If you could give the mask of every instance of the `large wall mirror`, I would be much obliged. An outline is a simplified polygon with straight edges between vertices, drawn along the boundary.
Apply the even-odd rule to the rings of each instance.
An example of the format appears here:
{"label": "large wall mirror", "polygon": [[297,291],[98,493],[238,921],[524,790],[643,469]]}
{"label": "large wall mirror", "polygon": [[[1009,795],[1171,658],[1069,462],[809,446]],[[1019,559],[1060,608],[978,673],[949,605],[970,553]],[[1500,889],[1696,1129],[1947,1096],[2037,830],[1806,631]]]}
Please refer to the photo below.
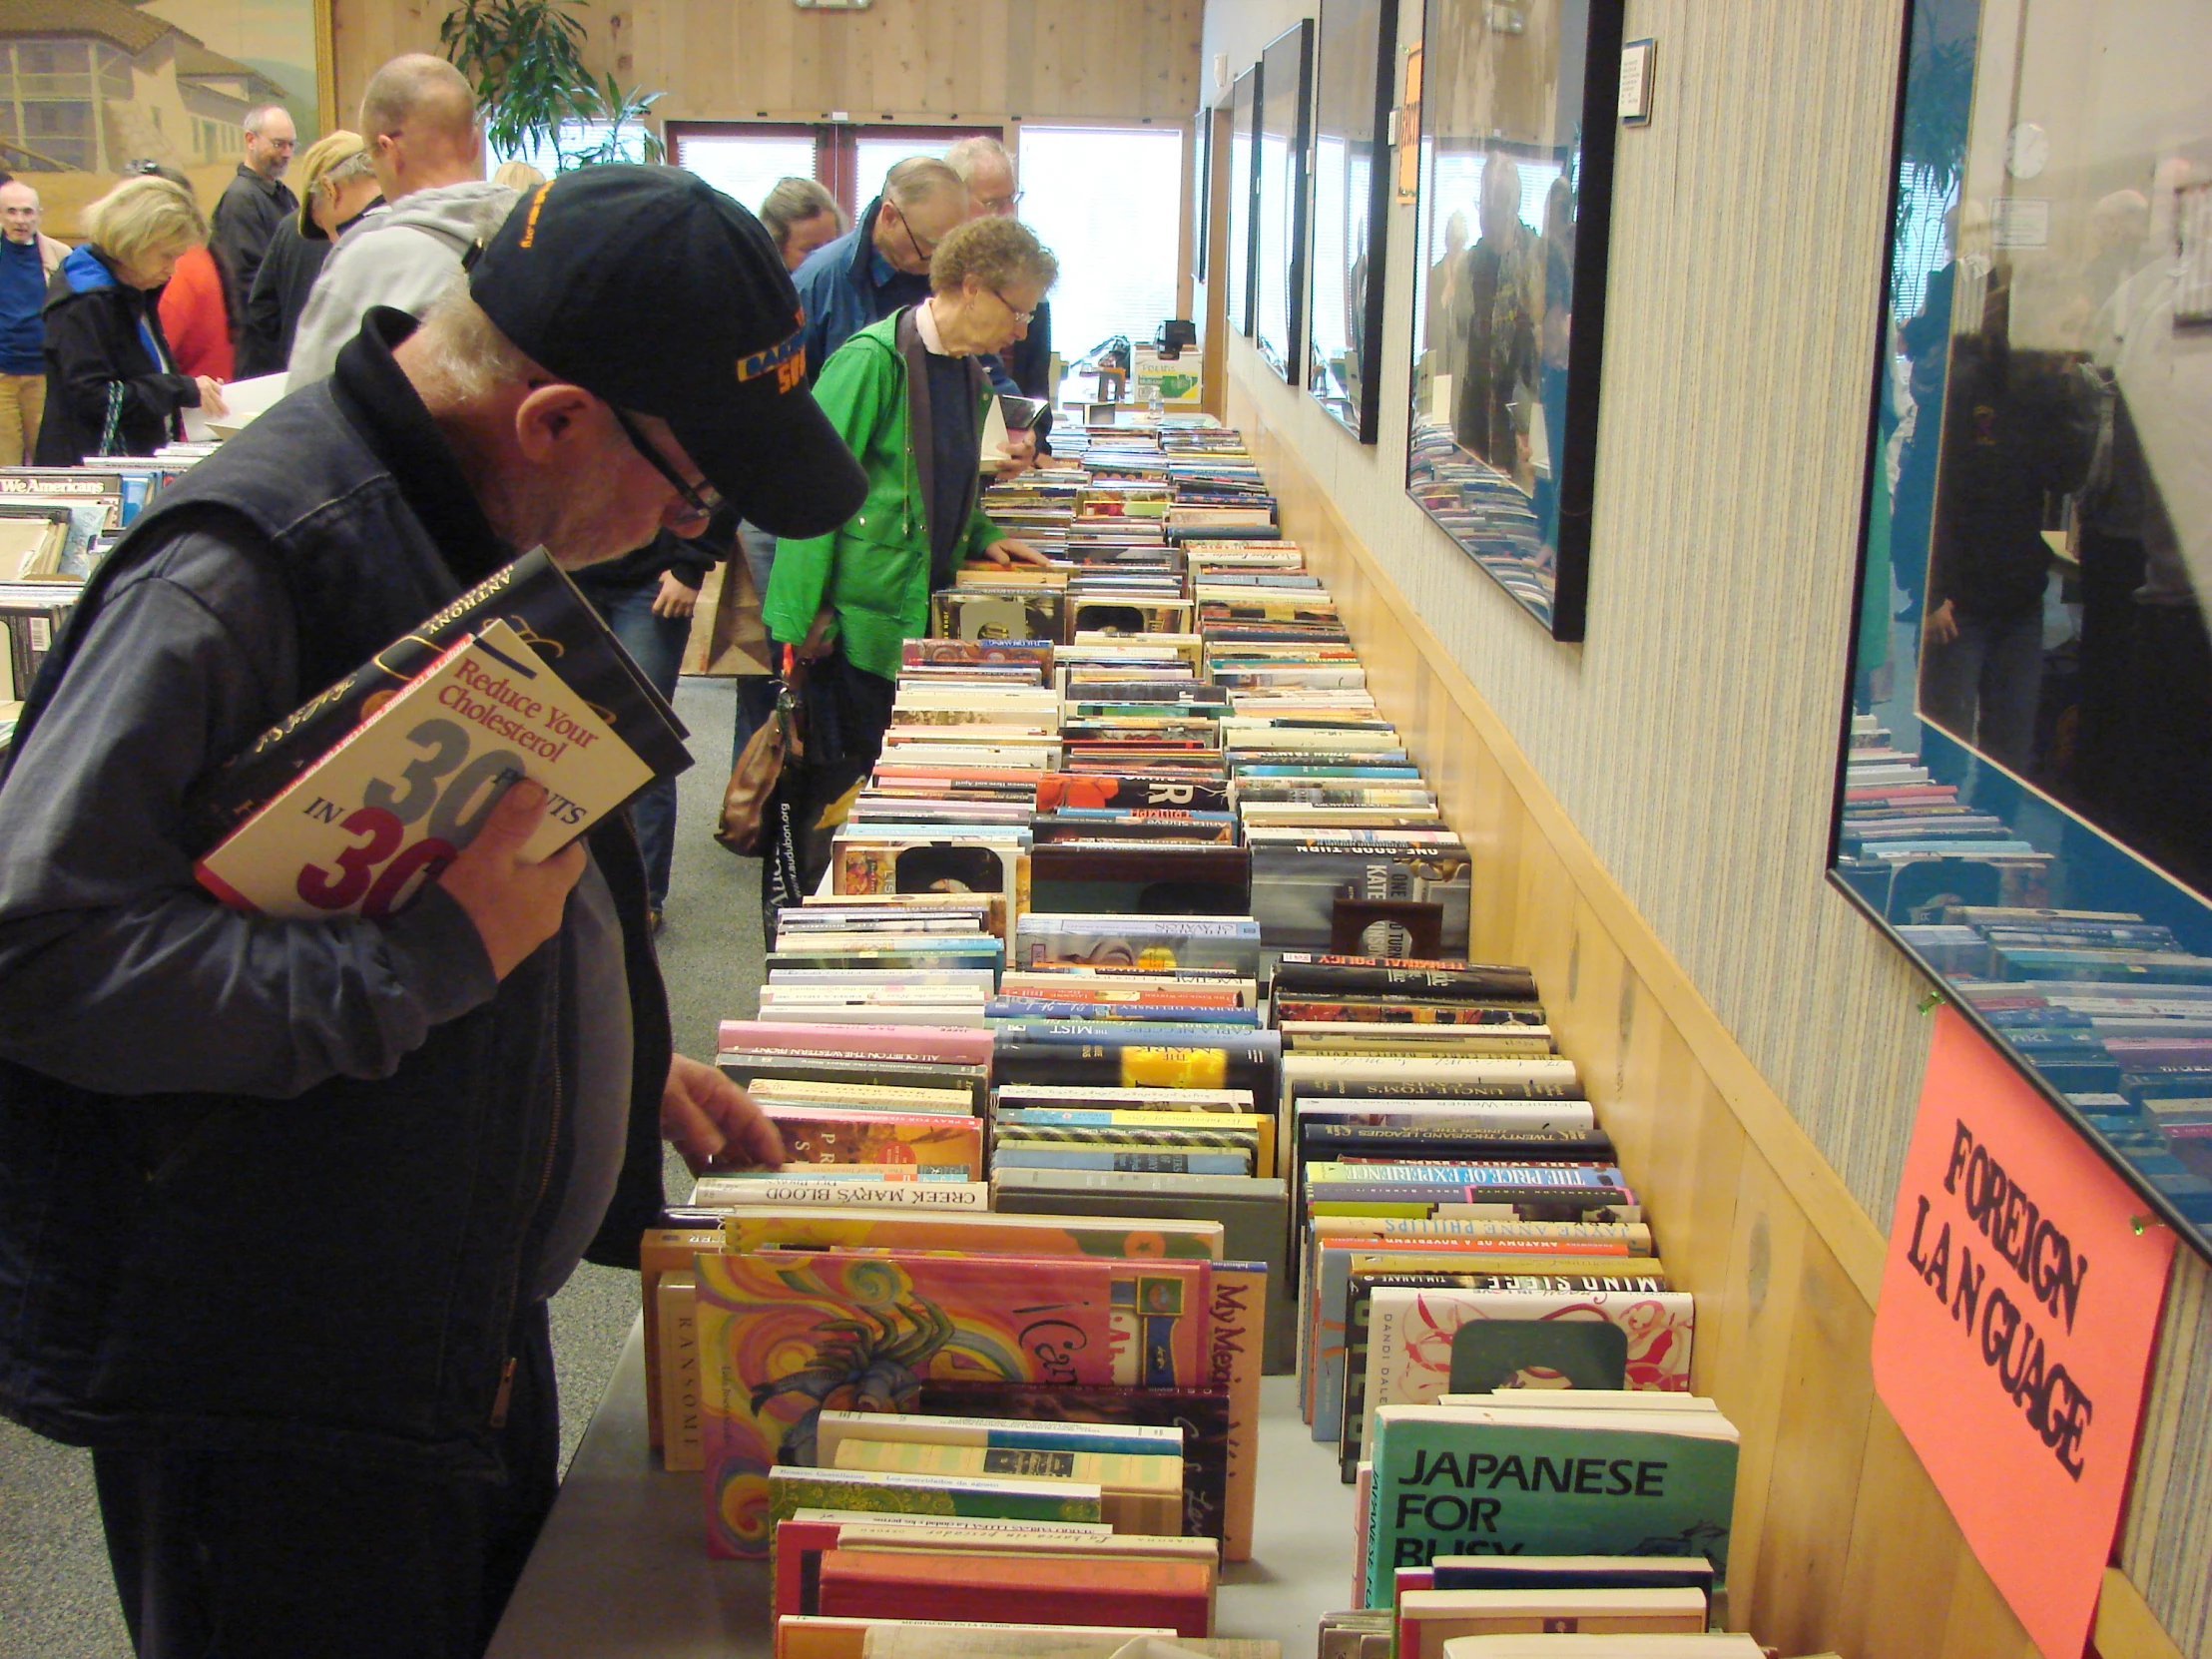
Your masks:
{"label": "large wall mirror", "polygon": [[1227,256],[1221,263],[1226,272],[1229,327],[1233,332],[1250,336],[1253,332],[1257,173],[1258,131],[1262,99],[1262,67],[1255,63],[1237,77],[1232,92],[1229,146]]}
{"label": "large wall mirror", "polygon": [[1261,60],[1262,100],[1258,156],[1257,314],[1256,344],[1269,364],[1289,382],[1298,383],[1301,359],[1298,343],[1305,326],[1308,171],[1314,28],[1311,20],[1303,20],[1268,45]]}
{"label": "large wall mirror", "polygon": [[2056,6],[2001,0],[1913,0],[1869,458],[1863,563],[1833,851],[1834,875],[2197,1247],[2212,1255],[2212,677],[2203,596],[2212,589],[2212,9],[2147,0]]}
{"label": "large wall mirror", "polygon": [[1623,0],[1526,0],[1507,8],[1477,0],[1426,0],[1412,389],[1406,490],[1442,529],[1562,641],[1583,638]]}
{"label": "large wall mirror", "polygon": [[1306,383],[1316,400],[1363,443],[1374,443],[1378,436],[1386,226],[1390,193],[1388,125],[1396,50],[1397,0],[1321,0],[1315,110],[1311,319]]}

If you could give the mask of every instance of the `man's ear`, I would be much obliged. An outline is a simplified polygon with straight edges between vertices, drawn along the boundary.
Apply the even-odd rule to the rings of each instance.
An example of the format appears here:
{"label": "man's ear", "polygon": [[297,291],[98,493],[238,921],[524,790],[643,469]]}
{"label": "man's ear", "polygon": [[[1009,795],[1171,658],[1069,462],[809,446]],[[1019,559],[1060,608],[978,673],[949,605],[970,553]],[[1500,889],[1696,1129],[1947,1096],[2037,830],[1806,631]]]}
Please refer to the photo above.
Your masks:
{"label": "man's ear", "polygon": [[585,457],[587,445],[595,445],[608,416],[604,404],[580,387],[563,381],[533,387],[516,407],[514,418],[518,445],[525,458],[537,465],[576,465]]}

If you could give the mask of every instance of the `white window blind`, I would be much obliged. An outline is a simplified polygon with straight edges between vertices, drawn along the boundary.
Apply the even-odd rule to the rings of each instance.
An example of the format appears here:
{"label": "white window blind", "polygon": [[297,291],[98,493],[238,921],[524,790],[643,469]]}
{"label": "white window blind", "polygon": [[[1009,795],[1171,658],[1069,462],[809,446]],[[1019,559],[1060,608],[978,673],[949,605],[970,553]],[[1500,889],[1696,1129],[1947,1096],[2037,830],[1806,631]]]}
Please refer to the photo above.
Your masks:
{"label": "white window blind", "polygon": [[1071,363],[1106,338],[1122,333],[1139,342],[1153,338],[1161,321],[1176,314],[1180,210],[1184,163],[1183,135],[1176,131],[1043,127],[1023,124],[1020,141],[1021,218],[1059,259],[1060,276],[1051,294],[1054,348]]}
{"label": "white window blind", "polygon": [[[613,131],[612,123],[569,121],[560,125],[557,154],[554,145],[541,142],[528,143],[510,152],[502,152],[486,145],[487,174],[508,161],[520,161],[536,168],[550,179],[560,171],[561,154],[573,156],[602,146]],[[645,130],[633,121],[624,126],[621,144],[621,160],[638,164],[644,160]]]}
{"label": "white window blind", "polygon": [[816,147],[813,138],[784,134],[752,135],[741,133],[678,134],[673,161],[756,214],[772,188],[785,177],[815,178],[816,174]]}

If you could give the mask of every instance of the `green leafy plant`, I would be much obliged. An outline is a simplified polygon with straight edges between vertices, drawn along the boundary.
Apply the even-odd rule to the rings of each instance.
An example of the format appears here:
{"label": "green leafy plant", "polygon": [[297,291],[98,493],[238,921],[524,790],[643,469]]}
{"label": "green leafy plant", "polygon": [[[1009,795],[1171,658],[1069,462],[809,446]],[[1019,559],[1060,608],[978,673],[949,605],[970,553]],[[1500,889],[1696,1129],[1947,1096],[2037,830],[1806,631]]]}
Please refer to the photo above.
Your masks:
{"label": "green leafy plant", "polygon": [[[664,162],[666,145],[643,121],[660,94],[620,88],[612,75],[597,81],[582,62],[586,28],[574,10],[590,0],[464,0],[440,22],[440,41],[450,62],[469,80],[485,113],[487,141],[500,154],[551,154],[557,171],[627,158],[626,125],[637,124],[644,161]],[[571,123],[603,124],[611,129],[599,141],[572,149],[563,143],[563,127]]]}

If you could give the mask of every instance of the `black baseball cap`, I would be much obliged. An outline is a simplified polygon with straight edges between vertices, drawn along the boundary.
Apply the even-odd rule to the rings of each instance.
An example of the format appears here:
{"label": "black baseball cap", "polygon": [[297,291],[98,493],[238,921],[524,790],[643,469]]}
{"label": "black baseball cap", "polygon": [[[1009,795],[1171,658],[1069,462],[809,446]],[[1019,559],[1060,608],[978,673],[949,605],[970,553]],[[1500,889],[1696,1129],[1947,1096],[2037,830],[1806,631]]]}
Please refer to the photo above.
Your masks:
{"label": "black baseball cap", "polygon": [[809,392],[802,308],[775,242],[749,211],[691,174],[671,168],[606,163],[579,168],[525,194],[471,268],[470,294],[515,345],[546,369],[622,409],[661,417],[719,493],[751,523],[788,538],[823,534],[849,519],[864,499],[866,476]]}

